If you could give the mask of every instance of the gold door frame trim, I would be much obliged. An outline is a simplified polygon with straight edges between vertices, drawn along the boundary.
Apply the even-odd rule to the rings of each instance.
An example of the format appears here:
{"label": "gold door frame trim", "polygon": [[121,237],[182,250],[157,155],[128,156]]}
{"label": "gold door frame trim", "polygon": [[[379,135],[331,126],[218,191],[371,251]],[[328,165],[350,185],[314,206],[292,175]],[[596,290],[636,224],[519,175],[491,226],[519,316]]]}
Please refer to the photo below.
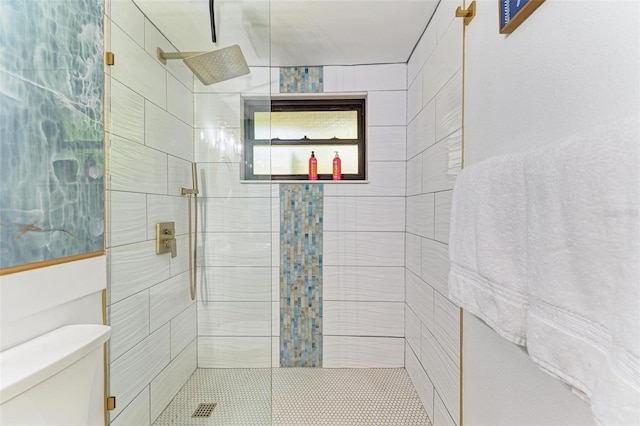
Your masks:
{"label": "gold door frame trim", "polygon": [[[108,348],[108,341],[103,344],[103,358],[104,380],[103,382],[104,386],[104,395],[103,399],[104,403],[104,422],[105,426],[107,426],[109,422],[108,421],[107,398],[108,394]],[[107,311],[107,293],[106,289],[103,289],[102,294],[102,317],[103,325],[107,325],[108,320]]]}
{"label": "gold door frame trim", "polygon": [[[109,163],[110,153],[107,148],[111,145],[107,141],[110,132],[111,120],[111,96],[108,92],[111,88],[111,76],[105,67],[103,70],[103,109],[102,113],[103,121],[103,179],[105,179],[105,185],[103,185],[103,198],[104,202],[103,213],[103,222],[104,226],[103,239],[103,245],[106,253],[107,243],[108,218],[107,209],[110,208],[111,200],[110,194],[108,195],[106,182],[110,175]],[[109,51],[111,45],[110,41],[111,29],[111,21],[107,14],[107,7],[111,7],[110,0],[102,0],[103,14],[103,40],[104,62],[106,66],[111,66],[115,65],[115,54]],[[108,350],[110,339],[103,344],[103,391],[104,425],[109,426],[109,418],[107,402],[109,387],[109,381]],[[109,286],[109,263],[107,258],[107,263],[105,273],[107,276],[107,287],[102,292],[102,317],[103,325],[108,325],[107,297],[107,289]]]}
{"label": "gold door frame trim", "polygon": [[0,276],[33,270],[56,265],[103,256],[107,253],[104,250],[66,257],[37,262],[21,265],[0,269]]}
{"label": "gold door frame trim", "polygon": [[[464,169],[465,155],[465,92],[466,70],[466,28],[470,21],[466,17],[462,27],[463,34],[462,37],[462,77],[461,132],[461,170]],[[459,425],[464,426],[464,389],[463,372],[464,366],[463,362],[464,324],[464,312],[463,308],[459,308],[459,382]],[[466,0],[463,0],[463,8],[466,9]],[[478,12],[474,6],[473,16]],[[475,6],[475,1],[471,4]]]}

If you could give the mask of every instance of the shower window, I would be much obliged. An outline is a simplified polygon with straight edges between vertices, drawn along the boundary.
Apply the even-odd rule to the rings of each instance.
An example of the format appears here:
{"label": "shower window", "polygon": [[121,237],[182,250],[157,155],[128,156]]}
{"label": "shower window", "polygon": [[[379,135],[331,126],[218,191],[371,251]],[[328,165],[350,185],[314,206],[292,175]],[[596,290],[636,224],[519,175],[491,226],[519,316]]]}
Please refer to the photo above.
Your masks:
{"label": "shower window", "polygon": [[337,151],[341,160],[343,180],[365,180],[365,99],[296,99],[266,101],[252,100],[245,100],[244,107],[245,152],[244,165],[244,179],[249,180],[306,180],[308,176],[308,161],[312,151],[317,159],[319,180],[331,180],[333,159]]}

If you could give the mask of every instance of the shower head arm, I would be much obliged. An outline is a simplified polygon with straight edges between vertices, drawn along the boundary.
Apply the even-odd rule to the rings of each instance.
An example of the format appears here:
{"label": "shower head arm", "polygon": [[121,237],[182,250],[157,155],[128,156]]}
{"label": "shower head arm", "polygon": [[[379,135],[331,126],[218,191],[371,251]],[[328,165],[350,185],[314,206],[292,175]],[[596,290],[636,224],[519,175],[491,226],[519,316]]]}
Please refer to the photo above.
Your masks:
{"label": "shower head arm", "polygon": [[180,59],[184,59],[193,56],[205,53],[207,52],[164,52],[161,48],[157,47],[157,57],[162,63],[166,65],[166,60]]}
{"label": "shower head arm", "polygon": [[244,75],[249,74],[250,70],[243,55],[239,45],[234,45],[208,52],[176,52],[166,53],[157,47],[157,56],[160,62],[166,65],[166,59],[182,59],[184,63],[202,83],[204,85],[209,85]]}

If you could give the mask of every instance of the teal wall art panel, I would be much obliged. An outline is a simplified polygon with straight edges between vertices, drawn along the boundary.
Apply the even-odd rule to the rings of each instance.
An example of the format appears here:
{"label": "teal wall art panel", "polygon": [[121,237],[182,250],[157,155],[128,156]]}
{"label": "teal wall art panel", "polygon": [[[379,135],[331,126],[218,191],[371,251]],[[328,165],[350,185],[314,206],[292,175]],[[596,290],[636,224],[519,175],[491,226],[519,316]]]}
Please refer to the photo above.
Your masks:
{"label": "teal wall art panel", "polygon": [[103,0],[1,0],[0,5],[0,267],[6,272],[7,268],[102,251],[104,247],[104,227],[103,60]]}
{"label": "teal wall art panel", "polygon": [[313,184],[280,184],[280,191],[280,328],[280,367],[322,367],[322,293],[323,261],[323,185]]}

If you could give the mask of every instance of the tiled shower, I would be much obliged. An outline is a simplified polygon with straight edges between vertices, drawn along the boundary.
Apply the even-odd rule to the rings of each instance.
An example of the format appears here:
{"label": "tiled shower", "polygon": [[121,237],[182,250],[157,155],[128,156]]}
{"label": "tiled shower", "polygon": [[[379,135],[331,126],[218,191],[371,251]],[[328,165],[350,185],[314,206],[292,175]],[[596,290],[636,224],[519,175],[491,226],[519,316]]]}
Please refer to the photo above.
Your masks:
{"label": "tiled shower", "polygon": [[[367,96],[367,183],[311,184],[249,183],[242,181],[241,107],[243,99],[267,98],[290,90],[279,69],[266,66],[251,67],[251,75],[205,87],[178,61],[164,66],[155,59],[155,49],[176,50],[131,1],[111,1],[107,10],[107,49],[116,52],[117,66],[107,69],[110,112],[107,123],[107,164],[111,171],[108,194],[109,218],[109,309],[113,335],[109,354],[110,394],[118,395],[118,408],[110,414],[113,425],[153,423],[197,368],[229,369],[282,368],[298,355],[324,368],[407,368],[429,416],[433,419],[434,395],[442,394],[439,381],[428,376],[424,359],[405,345],[406,327],[413,314],[406,302],[415,250],[416,226],[421,226],[414,194],[415,153],[407,151],[407,140],[414,144],[423,131],[407,126],[408,86],[412,64],[319,67],[311,72],[316,85],[302,78],[294,90]],[[316,231],[322,242],[321,261],[308,275],[316,284],[312,314],[317,331],[314,345],[296,355],[283,342],[297,319],[282,302],[288,275],[281,247],[286,247],[287,223],[283,218],[282,202],[292,191],[315,193]],[[189,299],[186,198],[179,195],[179,187],[191,187],[190,164],[197,161],[200,184],[199,212],[198,301]],[[155,223],[175,220],[178,245],[178,257],[154,254]],[[446,209],[448,187],[429,196]],[[440,161],[447,161],[447,152],[432,159],[434,175],[441,173]],[[454,406],[436,404],[455,419]],[[422,265],[433,261],[422,248]],[[418,240],[418,247],[428,246],[429,241]],[[425,286],[429,275],[420,275]]]}
{"label": "tiled shower", "polygon": [[[535,149],[630,113],[637,118],[637,84],[627,84],[638,74],[637,47],[636,2],[622,2],[613,8],[590,2],[566,23],[567,2],[546,2],[513,36],[497,33],[493,2],[478,2],[478,14],[464,34],[458,0],[424,1],[436,9],[418,43],[402,63],[350,66],[311,64],[278,68],[269,63],[269,33],[251,40],[266,51],[249,57],[252,68],[248,76],[205,88],[178,60],[163,66],[156,58],[156,49],[179,50],[160,31],[137,7],[157,13],[145,0],[93,0],[35,1],[7,0],[0,2],[3,17],[0,102],[2,182],[0,287],[2,294],[0,346],[3,351],[69,324],[111,325],[112,336],[104,354],[108,370],[93,375],[92,417],[99,423],[119,425],[185,424],[296,425],[460,425],[464,407],[466,423],[570,422],[590,425],[594,416],[576,393],[533,365],[528,354],[512,346],[448,299],[448,241],[453,185],[461,169],[497,154]],[[296,98],[357,97],[367,100],[367,182],[243,182],[242,101]],[[197,162],[199,179],[198,300],[189,297],[187,202],[179,188],[192,186],[191,166]],[[217,3],[241,12],[242,26],[279,29],[275,21],[244,15],[246,3],[259,3],[263,12],[274,5],[271,1],[223,0]],[[156,254],[156,223],[175,222],[177,255]],[[198,402],[217,403],[215,414],[208,420],[190,418]],[[277,49],[294,46],[274,36],[273,58],[285,58]],[[104,414],[100,395],[105,384],[108,404],[116,408]],[[591,16],[599,16],[598,25],[576,32]],[[464,315],[464,396],[462,392],[462,320]],[[31,405],[18,416],[39,412]],[[71,404],[81,412],[84,404],[75,399]],[[502,90],[524,81],[517,91]],[[587,96],[600,102],[581,102]]]}

